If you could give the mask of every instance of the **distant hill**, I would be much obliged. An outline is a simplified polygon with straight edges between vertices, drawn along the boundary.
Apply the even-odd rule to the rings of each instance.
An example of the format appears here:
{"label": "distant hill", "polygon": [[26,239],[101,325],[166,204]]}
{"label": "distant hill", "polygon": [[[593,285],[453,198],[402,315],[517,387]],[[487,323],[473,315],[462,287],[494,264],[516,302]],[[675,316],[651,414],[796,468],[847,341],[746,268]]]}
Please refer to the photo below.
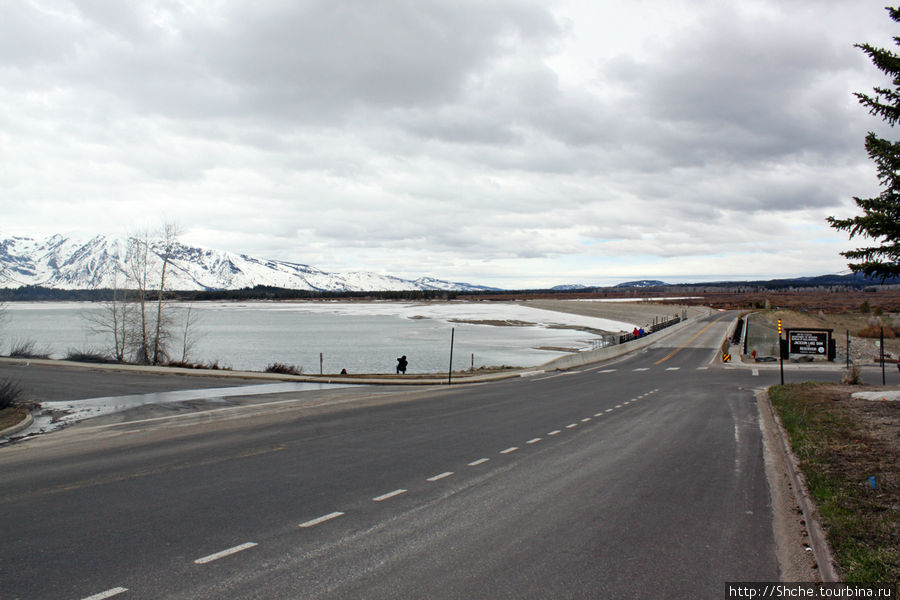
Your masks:
{"label": "distant hill", "polygon": [[615,286],[617,288],[636,288],[659,287],[665,287],[670,285],[660,280],[636,280],[638,281],[633,281],[621,283]]}
{"label": "distant hill", "polygon": [[880,285],[895,285],[900,284],[900,277],[890,278],[882,282],[881,278],[872,278],[859,274],[852,273],[848,274],[829,274],[817,276],[748,281],[728,281],[697,283],[689,283],[677,284],[672,287],[755,287],[773,289],[796,287],[826,287],[841,286],[857,288]]}

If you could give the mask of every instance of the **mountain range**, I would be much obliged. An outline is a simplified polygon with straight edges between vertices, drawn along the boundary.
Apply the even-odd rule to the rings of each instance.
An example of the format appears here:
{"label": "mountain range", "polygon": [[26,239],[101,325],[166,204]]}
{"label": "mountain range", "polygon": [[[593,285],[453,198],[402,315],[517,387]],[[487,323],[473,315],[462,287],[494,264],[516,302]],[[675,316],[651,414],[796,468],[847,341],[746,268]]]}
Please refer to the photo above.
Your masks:
{"label": "mountain range", "polygon": [[[170,253],[166,288],[176,290],[228,290],[259,286],[318,291],[388,291],[401,290],[487,291],[493,288],[426,277],[410,280],[369,272],[330,273],[307,265],[275,260],[260,259],[241,254],[186,245],[176,242]],[[129,240],[97,236],[86,242],[58,235],[46,238],[14,237],[0,238],[0,288],[17,288],[23,286],[38,286],[56,289],[134,288],[128,281],[128,255]],[[158,240],[149,243],[148,271],[151,281],[159,281],[165,250],[165,242]]]}

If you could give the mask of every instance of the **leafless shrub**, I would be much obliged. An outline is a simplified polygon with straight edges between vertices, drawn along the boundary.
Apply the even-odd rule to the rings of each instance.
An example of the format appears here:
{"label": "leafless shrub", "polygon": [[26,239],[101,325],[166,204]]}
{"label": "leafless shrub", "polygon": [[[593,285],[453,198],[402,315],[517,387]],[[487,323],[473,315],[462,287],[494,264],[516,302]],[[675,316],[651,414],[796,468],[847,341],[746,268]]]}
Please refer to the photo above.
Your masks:
{"label": "leafless shrub", "polygon": [[281,363],[272,363],[266,367],[265,372],[292,375],[302,375],[303,369],[294,365],[288,365]]}
{"label": "leafless shrub", "polygon": [[861,375],[859,367],[856,365],[851,363],[849,367],[843,371],[841,382],[842,384],[851,385],[857,385],[861,383]]}
{"label": "leafless shrub", "polygon": [[15,340],[12,345],[9,356],[15,358],[48,359],[50,356],[50,351],[48,348],[38,349],[36,340]]}

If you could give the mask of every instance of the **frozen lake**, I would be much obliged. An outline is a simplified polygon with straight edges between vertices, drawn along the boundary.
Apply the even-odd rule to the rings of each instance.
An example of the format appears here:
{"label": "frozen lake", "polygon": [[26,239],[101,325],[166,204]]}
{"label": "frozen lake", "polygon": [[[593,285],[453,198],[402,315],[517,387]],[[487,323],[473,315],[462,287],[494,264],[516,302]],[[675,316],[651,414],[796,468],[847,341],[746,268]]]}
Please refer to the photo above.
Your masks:
{"label": "frozen lake", "polygon": [[[214,363],[235,369],[262,370],[274,362],[298,366],[306,373],[319,373],[321,353],[323,372],[375,373],[394,372],[397,356],[406,355],[409,360],[408,373],[444,372],[449,368],[451,332],[454,328],[453,369],[458,370],[484,366],[534,366],[560,356],[565,352],[545,348],[590,349],[602,339],[588,332],[559,327],[575,326],[612,331],[630,331],[634,324],[537,309],[515,303],[294,302],[192,303],[191,308],[197,319],[190,332],[197,339],[187,358],[191,362]],[[13,345],[34,340],[37,350],[49,353],[54,358],[62,358],[70,351],[106,351],[112,341],[92,331],[86,315],[101,313],[102,307],[95,303],[8,303],[5,322],[0,325],[0,353],[7,355]],[[169,349],[173,359],[181,359],[180,332]],[[516,327],[455,321],[514,322]],[[173,307],[183,315],[188,305],[179,303]]]}

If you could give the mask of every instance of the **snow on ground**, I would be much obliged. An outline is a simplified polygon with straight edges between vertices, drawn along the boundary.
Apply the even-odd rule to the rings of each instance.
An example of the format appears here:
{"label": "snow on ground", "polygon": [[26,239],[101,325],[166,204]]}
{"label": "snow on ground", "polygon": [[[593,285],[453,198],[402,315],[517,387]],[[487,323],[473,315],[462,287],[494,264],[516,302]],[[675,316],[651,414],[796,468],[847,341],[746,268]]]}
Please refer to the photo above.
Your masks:
{"label": "snow on ground", "polygon": [[[558,325],[590,328],[611,332],[630,331],[638,325],[633,323],[535,308],[515,303],[485,302],[456,302],[408,303],[391,301],[379,302],[356,302],[336,301],[334,302],[291,302],[266,304],[262,303],[245,303],[246,306],[264,310],[290,311],[327,312],[336,314],[369,315],[391,315],[409,318],[430,318],[445,321],[516,321],[546,327]],[[241,306],[241,304],[230,303],[225,306]]]}
{"label": "snow on ground", "polygon": [[900,401],[900,391],[892,390],[887,390],[885,391],[857,392],[852,394],[852,398],[858,398],[873,401]]}
{"label": "snow on ground", "polygon": [[283,382],[222,388],[210,388],[105,397],[68,401],[49,401],[41,402],[41,415],[36,418],[33,425],[17,436],[25,436],[57,430],[82,420],[124,411],[142,406],[169,404],[201,400],[208,401],[221,401],[230,396],[249,396],[344,387],[346,385],[297,382]]}

